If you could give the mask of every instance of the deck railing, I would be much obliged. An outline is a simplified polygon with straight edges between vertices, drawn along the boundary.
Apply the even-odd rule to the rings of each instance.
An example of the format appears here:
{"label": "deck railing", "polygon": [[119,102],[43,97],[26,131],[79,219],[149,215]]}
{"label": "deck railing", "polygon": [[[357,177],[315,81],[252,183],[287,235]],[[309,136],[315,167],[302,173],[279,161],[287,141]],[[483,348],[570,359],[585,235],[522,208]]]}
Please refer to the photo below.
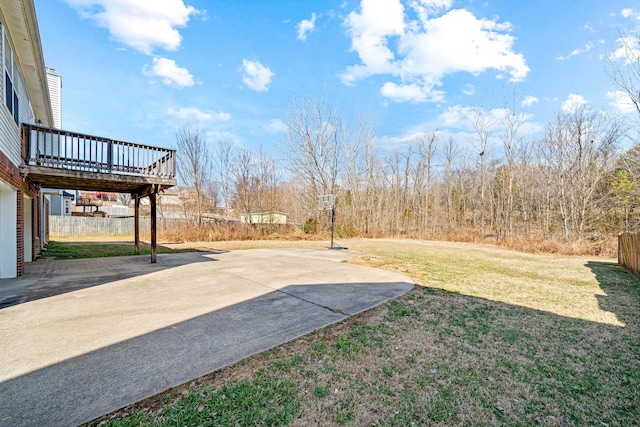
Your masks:
{"label": "deck railing", "polygon": [[174,178],[176,170],[175,155],[175,150],[115,140],[72,132],[33,125],[23,124],[23,139],[26,151],[26,160],[28,165],[88,172],[141,176],[149,176],[167,178]]}

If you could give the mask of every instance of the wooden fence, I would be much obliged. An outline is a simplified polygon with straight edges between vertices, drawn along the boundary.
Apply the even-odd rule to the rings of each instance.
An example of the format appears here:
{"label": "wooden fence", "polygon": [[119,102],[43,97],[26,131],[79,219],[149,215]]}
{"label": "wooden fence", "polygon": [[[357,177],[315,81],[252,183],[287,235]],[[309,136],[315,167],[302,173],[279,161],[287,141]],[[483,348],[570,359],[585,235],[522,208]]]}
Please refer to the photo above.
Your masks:
{"label": "wooden fence", "polygon": [[[58,236],[62,237],[67,236],[134,236],[134,217],[121,218],[107,217],[60,216],[50,215],[49,220],[49,237]],[[301,226],[293,224],[249,224],[237,222],[223,222],[219,223],[206,221],[203,226],[221,227],[220,231],[232,234],[240,228],[262,235],[277,233],[287,233]],[[158,231],[174,230],[181,230],[185,224],[191,224],[190,220],[169,218],[158,218]],[[140,217],[140,232],[144,235],[150,232],[150,217]],[[202,238],[206,239],[206,234]]]}
{"label": "wooden fence", "polygon": [[[51,236],[133,236],[134,232],[134,218],[105,218],[83,217],[57,216],[51,215],[49,218],[49,232]],[[141,232],[147,232],[150,228],[150,219],[145,217],[141,217],[139,223]]]}
{"label": "wooden fence", "polygon": [[624,267],[636,276],[640,277],[640,234],[625,233],[620,233],[618,240],[618,264]]}

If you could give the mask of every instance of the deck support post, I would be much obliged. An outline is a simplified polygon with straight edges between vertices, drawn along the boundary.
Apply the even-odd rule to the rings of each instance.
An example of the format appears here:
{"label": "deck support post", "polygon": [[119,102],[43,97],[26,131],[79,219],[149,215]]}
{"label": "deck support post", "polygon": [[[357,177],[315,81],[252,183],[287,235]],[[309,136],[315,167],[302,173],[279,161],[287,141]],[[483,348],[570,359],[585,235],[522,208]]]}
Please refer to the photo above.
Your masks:
{"label": "deck support post", "polygon": [[139,237],[140,232],[139,221],[140,199],[140,195],[136,193],[134,196],[134,237],[135,251],[135,255],[140,255],[140,235]]}
{"label": "deck support post", "polygon": [[156,255],[157,235],[156,234],[156,218],[157,214],[156,209],[157,200],[158,184],[154,185],[150,195],[150,206],[151,210],[150,214],[151,232],[151,263],[156,263],[157,260]]}

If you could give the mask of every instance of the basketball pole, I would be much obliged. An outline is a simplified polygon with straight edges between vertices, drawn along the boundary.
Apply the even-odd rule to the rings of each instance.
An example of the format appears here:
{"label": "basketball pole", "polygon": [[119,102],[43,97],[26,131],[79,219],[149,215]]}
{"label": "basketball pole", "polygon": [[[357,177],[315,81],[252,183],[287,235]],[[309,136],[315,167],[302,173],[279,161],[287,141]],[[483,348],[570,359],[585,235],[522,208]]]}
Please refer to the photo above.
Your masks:
{"label": "basketball pole", "polygon": [[331,208],[331,249],[334,249],[334,232],[335,212],[335,206],[334,204]]}

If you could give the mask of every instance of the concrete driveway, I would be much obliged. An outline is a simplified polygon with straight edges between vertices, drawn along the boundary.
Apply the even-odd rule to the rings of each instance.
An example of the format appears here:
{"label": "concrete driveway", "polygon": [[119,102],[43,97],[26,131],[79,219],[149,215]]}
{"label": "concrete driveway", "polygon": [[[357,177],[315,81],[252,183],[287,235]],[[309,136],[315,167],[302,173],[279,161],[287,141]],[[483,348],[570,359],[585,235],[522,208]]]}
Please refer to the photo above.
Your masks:
{"label": "concrete driveway", "polygon": [[409,278],[391,272],[340,262],[357,254],[341,251],[294,249],[256,249],[219,253],[191,253],[159,255],[157,264],[150,264],[147,257],[127,257],[63,261],[41,260],[32,264],[23,279],[0,280],[0,301],[25,302],[0,309],[0,426],[74,426],[155,394],[373,307],[408,292],[414,285]]}

